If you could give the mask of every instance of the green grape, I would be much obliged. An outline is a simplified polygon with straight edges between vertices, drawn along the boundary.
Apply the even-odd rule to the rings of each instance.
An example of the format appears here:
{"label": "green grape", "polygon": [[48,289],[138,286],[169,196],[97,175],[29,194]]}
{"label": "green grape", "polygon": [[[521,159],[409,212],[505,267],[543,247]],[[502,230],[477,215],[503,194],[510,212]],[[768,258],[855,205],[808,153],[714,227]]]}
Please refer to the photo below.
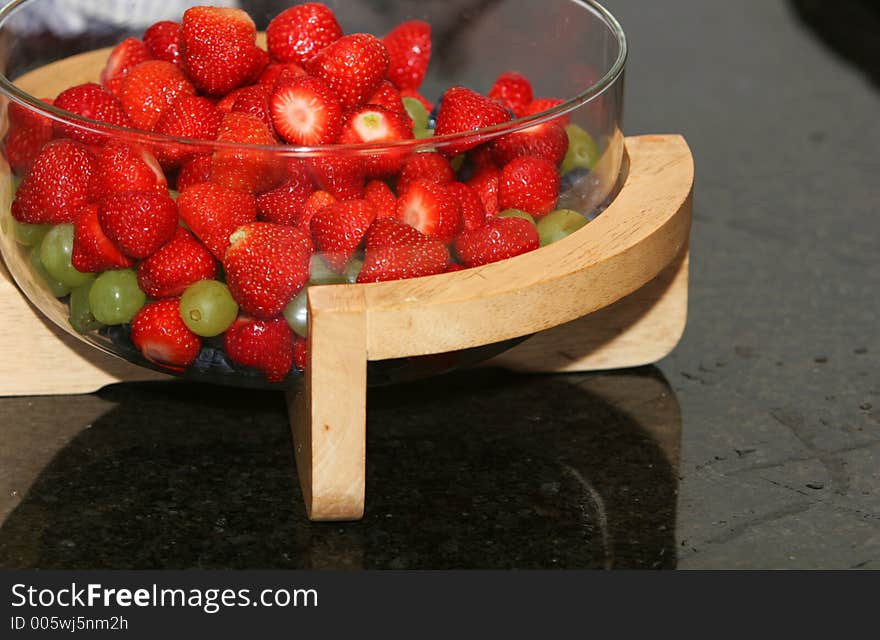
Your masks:
{"label": "green grape", "polygon": [[46,270],[41,260],[39,247],[35,247],[31,252],[29,257],[31,266],[33,271],[37,276],[39,281],[51,292],[54,297],[60,298],[70,293],[70,287],[66,284],[54,279]]}
{"label": "green grape", "polygon": [[312,256],[310,264],[310,272],[309,285],[318,285],[341,284],[347,282],[343,274],[339,274],[330,269],[325,262],[318,254]]}
{"label": "green grape", "polygon": [[536,221],[532,215],[524,211],[517,209],[507,209],[498,213],[498,217],[512,217],[525,219],[535,225]]}
{"label": "green grape", "polygon": [[583,215],[576,211],[569,209],[559,209],[548,214],[537,223],[537,228],[541,246],[553,243],[571,234],[586,225],[588,221]]}
{"label": "green grape", "polygon": [[434,130],[430,129],[422,128],[415,128],[413,132],[414,139],[426,139],[432,137],[434,134]]}
{"label": "green grape", "polygon": [[428,129],[429,114],[425,107],[418,99],[410,97],[402,97],[403,105],[413,122],[413,129]]}
{"label": "green grape", "polygon": [[363,266],[363,260],[356,258],[352,258],[347,264],[342,274],[344,277],[346,282],[352,284],[357,283],[358,276]]}
{"label": "green grape", "polygon": [[239,308],[228,288],[224,283],[214,280],[203,280],[195,283],[186,288],[180,300],[180,314],[187,327],[199,336],[208,337],[216,336],[226,331],[236,319]]}
{"label": "green grape", "polygon": [[300,293],[295,296],[286,306],[283,311],[283,315],[288,324],[294,332],[304,338],[308,336],[308,316],[307,289],[303,289]]}
{"label": "green grape", "polygon": [[80,333],[86,333],[97,329],[104,325],[97,321],[92,313],[89,303],[89,294],[94,283],[93,281],[81,286],[74,288],[71,292],[69,302],[69,320],[74,329]]}
{"label": "green grape", "polygon": [[94,274],[81,272],[75,269],[71,263],[71,258],[73,243],[74,228],[72,224],[58,224],[47,232],[40,245],[40,253],[42,262],[48,273],[54,278],[72,287],[82,286],[94,278]]}
{"label": "green grape", "polygon": [[35,224],[22,223],[13,219],[12,224],[14,236],[17,242],[25,246],[31,247],[38,246],[51,228],[51,225]]}
{"label": "green grape", "polygon": [[577,168],[592,169],[600,158],[600,152],[592,136],[576,124],[569,124],[564,127],[569,139],[568,148],[561,165],[560,171],[563,175]]}
{"label": "green grape", "polygon": [[107,325],[123,324],[130,322],[135,315],[146,302],[146,296],[138,286],[137,277],[134,271],[130,269],[104,271],[100,274],[94,282],[88,295],[89,306],[96,320]]}

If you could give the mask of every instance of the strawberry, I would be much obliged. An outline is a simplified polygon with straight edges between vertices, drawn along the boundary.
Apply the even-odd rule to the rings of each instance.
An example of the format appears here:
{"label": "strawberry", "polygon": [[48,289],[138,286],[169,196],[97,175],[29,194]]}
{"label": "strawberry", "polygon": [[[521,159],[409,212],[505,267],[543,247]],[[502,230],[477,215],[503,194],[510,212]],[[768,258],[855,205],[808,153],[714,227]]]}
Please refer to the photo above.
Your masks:
{"label": "strawberry", "polygon": [[447,273],[461,271],[465,269],[461,264],[450,262],[443,273]]}
{"label": "strawberry", "polygon": [[285,183],[275,189],[263,193],[256,198],[259,219],[263,221],[286,225],[301,227],[302,213],[306,201],[314,190],[314,186],[308,172],[300,160],[290,160],[288,170],[289,176]]}
{"label": "strawberry", "polygon": [[182,192],[197,184],[210,181],[213,164],[213,156],[209,155],[199,155],[187,161],[183,165],[178,173],[175,186],[178,192]]}
{"label": "strawberry", "polygon": [[131,323],[131,339],[134,344],[148,360],[164,367],[179,371],[193,363],[198,356],[202,345],[201,339],[187,327],[180,315],[179,302],[176,298],[153,301],[138,311]]}
{"label": "strawberry", "polygon": [[495,141],[491,141],[480,145],[469,151],[466,157],[468,166],[472,171],[472,176],[488,168],[497,169],[501,168],[495,162],[492,148]]}
{"label": "strawberry", "polygon": [[282,382],[294,365],[295,335],[283,317],[270,320],[255,320],[241,316],[224,334],[224,348],[230,359],[241,365],[254,368],[262,372],[268,381],[274,383]]}
{"label": "strawberry", "polygon": [[306,71],[322,79],[338,95],[343,107],[349,109],[360,106],[372,95],[387,72],[389,62],[388,53],[381,41],[369,34],[358,33],[341,37],[319,51],[305,63]]}
{"label": "strawberry", "polygon": [[279,82],[287,82],[296,77],[307,75],[304,69],[299,65],[292,62],[286,63],[272,63],[268,64],[257,80],[257,83],[265,85],[273,89],[279,86]]}
{"label": "strawberry", "polygon": [[[397,142],[414,138],[412,128],[403,115],[392,112],[380,106],[367,105],[349,112],[344,123],[338,142],[342,144],[373,144]],[[404,150],[385,150],[380,153],[366,155],[363,160],[367,178],[384,177],[398,172],[409,152]]]}
{"label": "strawberry", "polygon": [[255,43],[256,29],[254,22],[247,13],[239,9],[198,6],[186,10],[181,23],[180,42],[181,67],[199,90],[208,95],[222,96],[243,85],[256,74],[260,73],[269,59],[261,56]]}
{"label": "strawberry", "polygon": [[350,201],[330,204],[314,215],[310,222],[310,229],[317,249],[330,268],[341,273],[349,260],[360,245],[370,226],[376,218],[376,211],[367,200],[352,200]]}
{"label": "strawberry", "polygon": [[[212,101],[203,97],[183,93],[162,113],[155,126],[155,131],[161,134],[178,138],[187,138],[195,140],[213,140],[217,137],[222,119],[222,114]],[[210,148],[206,146],[172,143],[160,143],[154,147],[155,154],[161,165],[166,168],[173,168],[183,163],[196,154],[210,152]]]}
{"label": "strawberry", "polygon": [[232,107],[231,111],[247,113],[258,118],[271,130],[273,125],[269,109],[269,99],[272,91],[271,87],[259,84],[255,84],[240,88],[237,92],[236,99]]}
{"label": "strawberry", "polygon": [[11,126],[11,130],[4,143],[3,151],[8,162],[14,172],[18,175],[24,175],[30,170],[43,147],[53,138],[53,125],[49,122],[32,126]]}
{"label": "strawberry", "polygon": [[231,91],[221,98],[215,103],[218,110],[223,114],[231,112],[239,95],[246,87],[241,87]]}
{"label": "strawberry", "polygon": [[107,62],[100,75],[101,84],[115,93],[115,88],[119,86],[120,81],[130,70],[153,57],[146,45],[140,39],[129,37],[114,47],[109,56]]}
{"label": "strawberry", "polygon": [[257,211],[255,199],[251,194],[234,190],[212,182],[202,182],[189,187],[180,193],[177,202],[180,217],[198,238],[208,247],[215,257],[222,260],[229,245],[229,237],[238,227],[256,221]]}
{"label": "strawberry", "polygon": [[[511,115],[507,109],[493,100],[463,87],[452,87],[443,94],[437,116],[435,131],[436,136],[472,131],[500,124],[511,120]],[[477,135],[460,142],[444,146],[440,152],[449,157],[457,155],[474,147],[482,141]]]}
{"label": "strawberry", "polygon": [[396,218],[414,227],[426,236],[435,238],[445,243],[453,239],[459,232],[462,222],[457,199],[446,190],[444,186],[424,179],[419,179],[411,182],[398,198]]}
{"label": "strawberry", "polygon": [[[564,100],[556,98],[537,98],[523,107],[516,115],[518,118],[522,118],[549,110],[562,104]],[[567,114],[553,119],[553,121],[558,123],[563,126],[567,125],[570,121],[570,116]]]}
{"label": "strawberry", "polygon": [[273,60],[284,63],[292,62],[302,65],[316,53],[343,36],[343,32],[332,11],[325,5],[318,3],[305,3],[287,9],[278,14],[269,24],[266,30],[268,50]]}
{"label": "strawberry", "polygon": [[409,225],[393,219],[382,219],[374,222],[367,236],[364,264],[358,276],[358,283],[386,281],[433,275],[444,271],[449,261],[449,252],[440,240],[428,238]]}
{"label": "strawberry", "polygon": [[153,154],[143,146],[126,144],[120,141],[112,140],[99,150],[96,156],[97,164],[90,185],[90,190],[93,199],[97,200],[109,193],[123,191],[152,191],[167,196],[167,184],[165,176]]}
{"label": "strawberry", "polygon": [[152,60],[142,63],[128,72],[122,81],[118,94],[121,103],[133,126],[137,128],[152,131],[165,110],[171,106],[182,94],[195,94],[195,89],[178,67],[168,62],[157,60]]}
{"label": "strawberry", "polygon": [[568,137],[563,126],[556,119],[507,134],[495,140],[491,145],[494,160],[500,166],[504,166],[515,158],[525,156],[534,156],[542,158],[552,165],[558,167],[564,157],[568,147]]}
{"label": "strawberry", "polygon": [[520,209],[531,214],[536,218],[542,217],[554,209],[559,194],[560,178],[555,166],[540,158],[527,156],[516,158],[505,166],[500,174],[498,197],[499,206],[502,210],[510,208]]}
{"label": "strawberry", "polygon": [[412,20],[400,23],[381,39],[388,51],[389,58],[388,79],[399,89],[417,90],[422,83],[430,60],[431,50],[431,28],[428,23],[420,20]]}
{"label": "strawberry", "polygon": [[484,168],[476,173],[465,182],[481,199],[487,217],[492,217],[500,213],[499,196],[500,171],[492,165]]}
{"label": "strawberry", "polygon": [[249,74],[244,82],[244,86],[249,86],[257,83],[262,74],[271,62],[271,58],[267,52],[255,45],[247,55],[250,61],[249,63],[251,68]]}
{"label": "strawberry", "polygon": [[512,217],[492,218],[483,226],[471,230],[462,232],[453,246],[463,266],[472,267],[495,262],[537,249],[539,245],[539,237],[535,226],[526,219]]}
{"label": "strawberry", "polygon": [[160,298],[180,296],[189,285],[204,279],[213,279],[216,275],[217,267],[215,258],[205,245],[200,242],[186,229],[178,227],[173,238],[137,266],[138,287],[151,298]]}
{"label": "strawberry", "polygon": [[533,91],[530,83],[526,77],[517,72],[509,71],[499,75],[489,92],[488,97],[499,101],[507,107],[516,115],[533,100]]}
{"label": "strawberry", "polygon": [[402,100],[401,94],[393,84],[387,80],[382,80],[379,84],[377,88],[367,100],[367,105],[371,105],[380,106],[391,112],[404,116],[405,120],[410,131],[413,129],[413,123],[411,118],[406,110]]}
{"label": "strawberry", "polygon": [[[213,155],[212,179],[223,186],[252,193],[259,193],[276,187],[284,177],[284,164],[283,159],[266,151],[234,147],[217,149]],[[277,143],[275,136],[261,120],[252,115],[233,111],[223,117],[217,138],[221,142],[243,143],[247,145],[272,145]]]}
{"label": "strawberry", "polygon": [[363,197],[365,178],[365,168],[363,159],[356,156],[344,156],[340,154],[307,157],[304,162],[317,186],[323,190],[330,192],[334,197],[340,200],[349,200]]}
{"label": "strawberry", "polygon": [[457,199],[462,220],[462,226],[464,230],[470,230],[483,225],[487,218],[482,201],[475,191],[465,184],[460,182],[454,182],[445,185],[446,191]]}
{"label": "strawberry", "polygon": [[98,217],[98,207],[94,204],[88,204],[83,206],[77,214],[74,226],[74,234],[71,258],[72,265],[79,271],[86,273],[98,273],[109,269],[128,268],[134,264],[134,260],[123,254],[106,235],[101,227]]}
{"label": "strawberry", "polygon": [[21,222],[39,224],[56,224],[73,221],[78,211],[89,201],[89,185],[96,166],[95,156],[81,143],[66,138],[47,143],[34,161],[31,171],[26,175],[16,192],[11,208],[12,217]]}
{"label": "strawberry", "polygon": [[153,23],[145,32],[143,36],[143,41],[152,58],[165,61],[176,65],[180,65],[180,23],[168,20]]}
{"label": "strawberry", "polygon": [[364,191],[364,198],[373,205],[376,212],[377,219],[392,218],[396,215],[396,210],[397,200],[391,189],[386,182],[379,180],[371,180],[366,185]]}
{"label": "strawberry", "polygon": [[296,226],[307,233],[311,233],[310,228],[310,223],[314,215],[329,205],[339,202],[333,195],[326,191],[320,190],[316,190],[306,199]]}
{"label": "strawberry", "polygon": [[[71,87],[60,93],[55,100],[54,104],[57,108],[66,110],[83,117],[118,126],[127,126],[131,124],[119,100],[111,93],[96,83],[86,83]],[[56,133],[60,136],[70,137],[88,144],[99,144],[106,138],[102,134],[72,125],[56,122],[55,127]]]}
{"label": "strawberry", "polygon": [[433,151],[412,154],[406,161],[397,178],[396,186],[398,193],[404,192],[410,183],[418,179],[423,179],[440,184],[447,184],[455,181],[455,174],[449,161],[438,153]]}
{"label": "strawberry", "polygon": [[293,351],[293,363],[296,368],[301,371],[305,371],[308,361],[308,340],[299,336],[295,336],[295,341]]}
{"label": "strawberry", "polygon": [[312,244],[307,234],[294,227],[262,222],[255,222],[240,227],[230,237],[230,244],[223,261],[228,286],[234,298],[245,312],[260,319],[268,319],[280,314],[289,301],[304,287],[309,278]]}
{"label": "strawberry", "polygon": [[434,109],[434,105],[418,92],[413,90],[407,89],[401,89],[400,94],[401,98],[409,97],[417,100],[425,107],[426,111],[430,114]]}
{"label": "strawberry", "polygon": [[272,122],[280,137],[290,143],[303,146],[316,146],[335,142],[342,127],[342,108],[336,94],[321,80],[312,76],[303,75],[277,86],[270,99],[269,109]]}
{"label": "strawberry", "polygon": [[102,228],[106,234],[123,253],[134,258],[145,258],[153,253],[174,236],[178,225],[178,212],[176,204],[167,194],[161,195],[153,191],[126,191],[107,194],[98,204],[98,218]]}

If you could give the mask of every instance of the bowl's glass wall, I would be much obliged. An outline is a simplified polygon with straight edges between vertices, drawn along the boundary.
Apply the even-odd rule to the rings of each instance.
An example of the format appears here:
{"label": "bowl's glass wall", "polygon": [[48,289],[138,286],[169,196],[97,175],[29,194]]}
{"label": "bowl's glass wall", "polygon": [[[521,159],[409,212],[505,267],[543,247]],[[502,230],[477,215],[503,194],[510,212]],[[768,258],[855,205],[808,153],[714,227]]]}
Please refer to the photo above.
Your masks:
{"label": "bowl's glass wall", "polygon": [[[594,137],[601,155],[591,170],[564,183],[558,207],[574,209],[591,218],[598,214],[616,189],[623,156],[621,121],[623,93],[622,66],[626,46],[616,24],[599,6],[576,0],[328,0],[346,33],[367,32],[382,35],[404,19],[424,19],[433,26],[432,60],[420,92],[433,102],[451,85],[463,85],[486,94],[499,73],[515,69],[531,79],[536,96],[565,98],[567,116]],[[39,111],[38,98],[53,96],[72,83],[60,77],[45,95],[30,95],[16,82],[24,75],[71,56],[114,45],[129,36],[141,37],[147,26],[162,19],[178,20],[187,7],[211,2],[136,0],[109,0],[99,3],[77,0],[24,0],[7,5],[0,32],[0,138],[9,128],[7,108],[10,101]],[[9,210],[17,179],[4,158],[0,160],[0,250],[7,267],[26,296],[51,320],[72,334],[116,355],[150,366],[132,347],[126,347],[113,332],[78,334],[69,325],[67,300],[54,298],[31,268],[28,249],[15,241]],[[293,4],[287,0],[223,0],[213,3],[246,8],[261,30],[273,16]],[[218,381],[237,380],[247,383],[249,376],[220,362],[186,374]],[[357,152],[327,148],[319,152],[279,146],[261,151],[269,160],[289,156]],[[89,127],[88,122],[50,108],[41,113],[75,126]],[[528,124],[517,120],[502,130],[487,133],[487,140]],[[404,364],[402,377],[412,377],[411,368],[419,369],[419,358]],[[450,368],[451,358],[433,359],[444,368]],[[101,68],[95,66],[92,80],[97,81]],[[425,359],[426,372],[436,365]],[[422,142],[421,149],[431,148],[432,142]],[[255,373],[249,382],[258,384],[259,376]],[[118,137],[124,133],[118,131],[103,135]]]}

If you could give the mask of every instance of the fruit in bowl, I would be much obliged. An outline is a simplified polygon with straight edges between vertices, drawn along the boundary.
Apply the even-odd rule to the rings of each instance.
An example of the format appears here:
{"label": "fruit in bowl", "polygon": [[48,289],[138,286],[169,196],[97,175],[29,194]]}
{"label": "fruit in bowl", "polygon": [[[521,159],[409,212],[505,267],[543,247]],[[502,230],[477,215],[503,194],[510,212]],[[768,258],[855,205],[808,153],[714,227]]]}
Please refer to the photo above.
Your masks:
{"label": "fruit in bowl", "polygon": [[320,3],[305,3],[282,10],[268,22],[263,39],[253,19],[241,9],[193,6],[175,20],[160,20],[103,52],[93,53],[95,77],[42,97],[46,111],[12,100],[3,152],[18,182],[10,205],[10,230],[46,288],[67,306],[70,325],[78,332],[102,336],[119,349],[134,350],[155,366],[178,372],[218,366],[240,374],[257,372],[271,383],[280,383],[303,365],[308,326],[305,292],[310,285],[363,284],[436,275],[516,257],[578,230],[602,201],[591,194],[593,206],[567,204],[590,191],[610,196],[610,189],[590,189],[604,146],[615,176],[616,143],[571,120],[576,101],[546,95],[521,72],[503,68],[483,93],[456,81],[426,91],[423,84],[432,66],[432,24],[411,17],[378,34],[342,29],[342,13]]}

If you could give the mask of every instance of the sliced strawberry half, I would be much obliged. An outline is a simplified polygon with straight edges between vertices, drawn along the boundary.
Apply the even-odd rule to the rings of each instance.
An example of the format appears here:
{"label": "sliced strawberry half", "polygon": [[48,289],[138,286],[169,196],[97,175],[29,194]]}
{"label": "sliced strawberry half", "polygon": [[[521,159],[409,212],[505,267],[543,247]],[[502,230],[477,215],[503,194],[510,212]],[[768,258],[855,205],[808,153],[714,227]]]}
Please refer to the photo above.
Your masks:
{"label": "sliced strawberry half", "polygon": [[98,207],[94,204],[88,204],[83,207],[77,215],[74,225],[74,235],[71,259],[72,265],[79,271],[86,273],[96,273],[111,269],[128,268],[134,264],[134,260],[122,253],[104,232],[98,218]]}
{"label": "sliced strawberry half", "polygon": [[114,92],[114,87],[118,87],[121,80],[129,71],[138,65],[154,57],[143,41],[133,37],[129,37],[114,47],[109,56],[107,62],[100,75],[100,81],[103,86]]}
{"label": "sliced strawberry half", "polygon": [[276,88],[269,101],[269,112],[276,131],[281,138],[290,143],[303,146],[316,146],[335,142],[342,128],[342,108],[338,98],[325,82],[312,76],[300,76],[282,84]]}
{"label": "sliced strawberry half", "polygon": [[[392,112],[380,106],[368,105],[350,112],[346,118],[339,139],[340,144],[372,144],[397,142],[414,138],[412,129],[406,117],[397,112]],[[365,172],[368,178],[389,176],[398,172],[410,151],[403,149],[401,150],[390,150],[368,155],[364,158]]]}
{"label": "sliced strawberry half", "polygon": [[461,217],[457,200],[443,186],[427,180],[422,179],[411,182],[405,191],[401,193],[398,199],[396,218],[412,226],[425,235],[447,243],[456,236],[461,228]]}

